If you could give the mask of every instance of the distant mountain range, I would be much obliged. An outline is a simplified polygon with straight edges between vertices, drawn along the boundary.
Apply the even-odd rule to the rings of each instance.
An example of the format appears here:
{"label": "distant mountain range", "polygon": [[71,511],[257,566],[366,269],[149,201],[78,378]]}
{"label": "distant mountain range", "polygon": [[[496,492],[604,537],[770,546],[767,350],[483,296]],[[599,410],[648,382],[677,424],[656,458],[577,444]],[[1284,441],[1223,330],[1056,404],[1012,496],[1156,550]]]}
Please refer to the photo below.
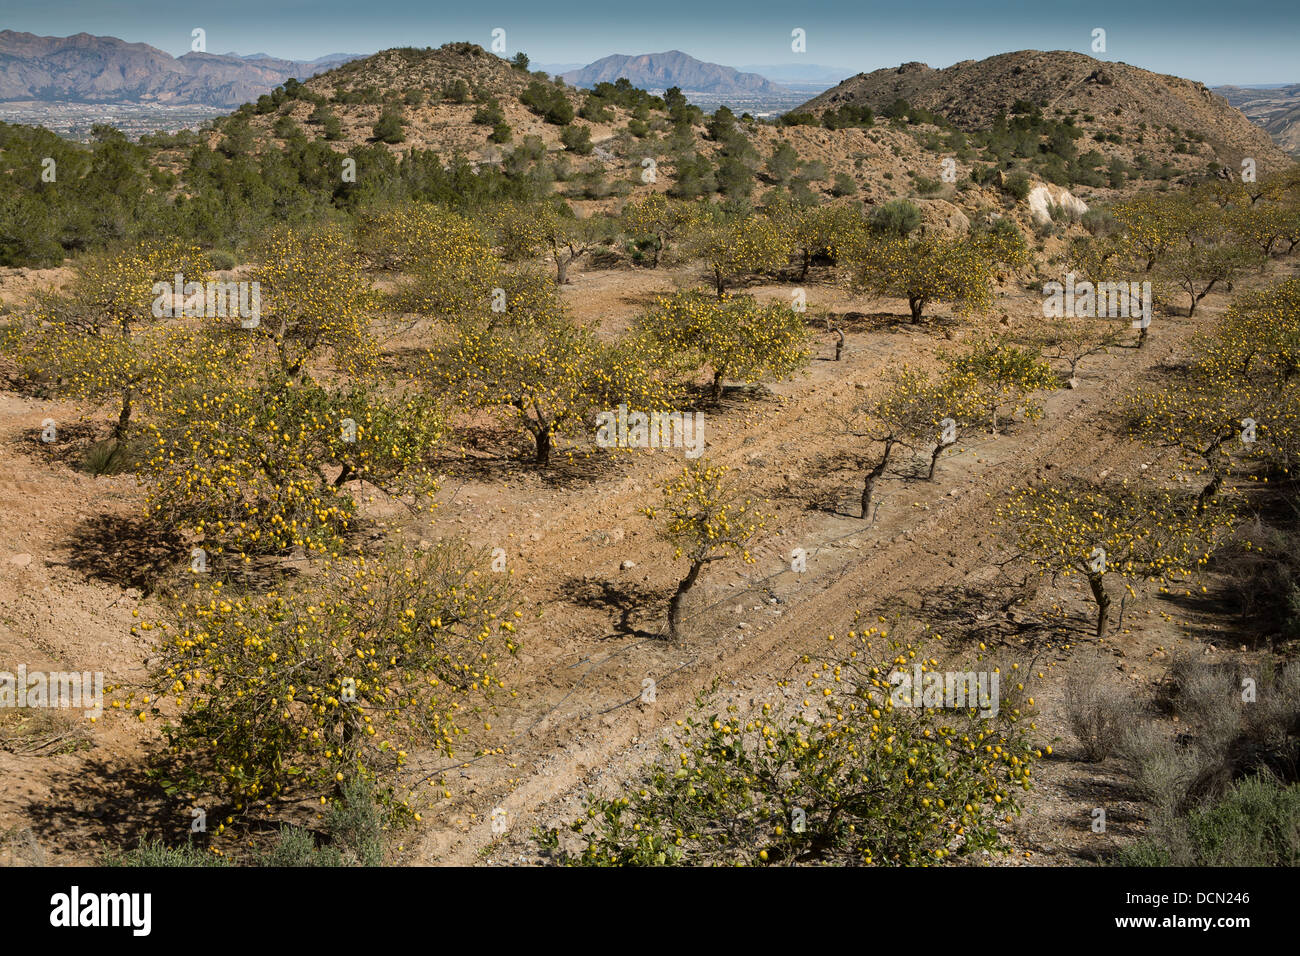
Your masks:
{"label": "distant mountain range", "polygon": [[67,37],[45,37],[7,30],[0,32],[0,102],[37,101],[76,103],[146,103],[232,107],[255,99],[290,78],[304,79],[358,57],[353,54],[333,54],[310,61],[283,60],[259,53],[255,55],[188,53],[178,58],[146,44],[81,33]]}
{"label": "distant mountain range", "polygon": [[563,73],[563,79],[572,85],[590,88],[601,82],[613,82],[624,77],[635,86],[651,91],[660,91],[675,86],[686,92],[701,92],[719,95],[770,96],[789,92],[760,74],[742,72],[730,67],[702,61],[680,51],[635,55],[610,55],[581,68]]}
{"label": "distant mountain range", "polygon": [[[633,70],[646,71],[636,60],[652,64],[651,74],[668,84],[662,90],[675,85],[686,91],[688,82],[708,87],[704,89],[692,88],[692,92],[703,92],[718,95],[740,92],[748,93],[752,90],[746,82],[733,83],[728,73],[755,74],[773,84],[777,89],[804,92],[817,92],[827,89],[854,73],[853,69],[809,64],[745,65],[733,68],[700,60],[677,51],[667,54],[647,54],[639,56],[608,57],[591,65],[580,63],[534,63],[533,68],[565,77],[582,75],[586,69],[599,67],[606,75],[611,71],[624,75]],[[716,67],[718,72],[705,73],[704,68]],[[675,62],[669,64],[662,59],[672,56]]]}
{"label": "distant mountain range", "polygon": [[[1300,83],[1217,87],[1213,93],[1200,84],[1147,73],[1124,64],[1098,62],[1076,54],[1023,51],[936,70],[917,63],[850,77],[847,69],[813,64],[777,64],[734,67],[702,61],[679,50],[658,53],[608,56],[584,66],[571,63],[536,66],[584,89],[625,78],[636,87],[659,92],[675,85],[705,109],[726,103],[764,115],[798,107],[817,93],[806,107],[814,110],[850,102],[882,108],[900,97],[943,113],[960,126],[979,127],[1019,99],[1040,100],[1134,119],[1134,102],[1173,123],[1210,130],[1223,123],[1233,145],[1245,147],[1250,138],[1211,102],[1220,96],[1268,133],[1284,150],[1300,156]],[[187,53],[177,58],[150,45],[81,33],[66,37],[46,37],[6,30],[0,32],[0,102],[232,108],[255,99],[291,78],[306,79],[364,56],[340,53],[305,61],[280,59],[265,53]]]}
{"label": "distant mountain range", "polygon": [[1265,129],[1279,146],[1293,156],[1300,156],[1300,84],[1286,84],[1247,86],[1223,86],[1214,88],[1214,92],[1222,96],[1251,120]]}

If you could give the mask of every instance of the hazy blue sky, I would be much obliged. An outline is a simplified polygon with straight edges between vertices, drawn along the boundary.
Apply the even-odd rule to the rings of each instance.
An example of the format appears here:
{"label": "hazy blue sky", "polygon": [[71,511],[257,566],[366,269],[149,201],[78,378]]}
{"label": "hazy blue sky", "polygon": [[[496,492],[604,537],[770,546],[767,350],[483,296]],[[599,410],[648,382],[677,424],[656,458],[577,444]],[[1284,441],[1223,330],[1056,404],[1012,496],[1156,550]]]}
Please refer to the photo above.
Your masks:
{"label": "hazy blue sky", "polygon": [[[522,49],[537,63],[587,62],[612,53],[639,53],[678,49],[700,58],[726,64],[811,63],[866,71],[915,59],[937,66],[1015,49],[1073,50],[1216,84],[1300,82],[1300,4],[1293,0],[1143,2],[1139,0],[957,2],[953,0],[861,0],[837,3],[760,0],[500,0],[489,3],[447,3],[442,0],[230,0],[218,3],[183,0],[5,0],[0,27],[60,37],[81,31],[145,42],[177,55],[188,51],[193,27],[205,28],[209,52],[265,53],[304,60],[332,52],[365,53],[391,46],[434,46],[457,39],[489,45],[493,28],[505,28],[509,55]],[[791,52],[791,30],[806,30],[807,53]],[[1092,29],[1106,29],[1106,52],[1092,53]]]}

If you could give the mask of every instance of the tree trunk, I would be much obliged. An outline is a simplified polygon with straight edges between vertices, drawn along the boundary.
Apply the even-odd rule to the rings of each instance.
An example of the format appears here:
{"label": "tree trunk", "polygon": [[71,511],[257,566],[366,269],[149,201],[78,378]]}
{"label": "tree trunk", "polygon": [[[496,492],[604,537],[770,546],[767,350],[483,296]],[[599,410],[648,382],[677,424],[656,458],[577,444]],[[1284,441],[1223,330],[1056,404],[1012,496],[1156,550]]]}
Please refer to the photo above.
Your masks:
{"label": "tree trunk", "polygon": [[1088,575],[1088,580],[1094,600],[1098,607],[1098,614],[1095,634],[1098,639],[1106,637],[1109,629],[1109,621],[1111,598],[1106,592],[1103,583],[1103,578],[1100,573],[1094,572]]}
{"label": "tree trunk", "polygon": [[799,276],[799,281],[802,282],[806,278],[810,265],[811,255],[806,249],[803,253],[801,265],[801,270]]}
{"label": "tree trunk", "polygon": [[923,312],[925,301],[921,298],[909,297],[909,306],[911,313],[911,321],[914,323],[919,323],[923,316]]}
{"label": "tree trunk", "polygon": [[723,373],[717,370],[714,374],[711,389],[711,400],[714,405],[719,404],[721,399],[723,387]]}
{"label": "tree trunk", "polygon": [[1209,503],[1218,492],[1223,482],[1223,475],[1215,475],[1203,488],[1197,497],[1196,512],[1199,515],[1204,513]]}
{"label": "tree trunk", "polygon": [[933,480],[938,460],[947,445],[938,443],[932,453],[926,480]]}
{"label": "tree trunk", "polygon": [[123,388],[122,393],[122,403],[118,419],[113,432],[113,437],[120,442],[125,436],[132,413],[132,394],[130,388]]}
{"label": "tree trunk", "polygon": [[714,278],[716,294],[719,299],[723,296],[725,291],[724,278],[720,269],[715,267],[714,272]]}
{"label": "tree trunk", "polygon": [[1189,319],[1193,315],[1196,307],[1199,303],[1213,288],[1217,280],[1210,282],[1204,290],[1198,295],[1193,295],[1191,305],[1189,308]]}
{"label": "tree trunk", "polygon": [[684,601],[687,595],[696,582],[703,566],[703,561],[694,561],[685,577],[681,581],[670,602],[668,617],[668,629],[670,641],[677,642],[679,638]]}
{"label": "tree trunk", "polygon": [[836,327],[835,331],[838,337],[836,343],[834,360],[838,362],[841,358],[845,343],[845,335],[842,329]]}
{"label": "tree trunk", "polygon": [[892,448],[892,440],[885,443],[885,449],[880,460],[866,475],[860,500],[860,518],[864,520],[868,518],[875,487],[878,480],[885,471]]}
{"label": "tree trunk", "polygon": [[565,260],[558,252],[555,257],[556,271],[557,275],[556,280],[556,285],[562,285],[567,284],[567,269],[569,264],[569,260]]}
{"label": "tree trunk", "polygon": [[535,463],[540,467],[548,467],[552,446],[552,433],[550,427],[537,430],[534,434],[536,446]]}

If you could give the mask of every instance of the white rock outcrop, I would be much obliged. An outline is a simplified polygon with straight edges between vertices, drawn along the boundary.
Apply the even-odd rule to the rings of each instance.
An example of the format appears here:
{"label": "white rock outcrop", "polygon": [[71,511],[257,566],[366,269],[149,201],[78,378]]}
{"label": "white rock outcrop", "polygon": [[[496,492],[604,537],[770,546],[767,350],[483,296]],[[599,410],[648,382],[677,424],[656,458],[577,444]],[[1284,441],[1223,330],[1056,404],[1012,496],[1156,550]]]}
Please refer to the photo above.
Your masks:
{"label": "white rock outcrop", "polygon": [[1037,224],[1045,224],[1053,221],[1051,210],[1052,206],[1059,207],[1072,219],[1080,218],[1088,209],[1088,205],[1065,188],[1049,184],[1039,184],[1032,189],[1027,198],[1027,202],[1032,220]]}

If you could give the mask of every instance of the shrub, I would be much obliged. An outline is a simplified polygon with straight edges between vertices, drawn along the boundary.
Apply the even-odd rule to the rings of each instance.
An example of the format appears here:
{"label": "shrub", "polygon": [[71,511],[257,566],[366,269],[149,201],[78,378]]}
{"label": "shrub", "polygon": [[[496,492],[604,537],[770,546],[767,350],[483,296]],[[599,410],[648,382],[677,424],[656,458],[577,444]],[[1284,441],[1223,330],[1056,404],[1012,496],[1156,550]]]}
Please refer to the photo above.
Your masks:
{"label": "shrub", "polygon": [[565,148],[579,155],[588,155],[594,150],[590,135],[590,128],[586,126],[571,125],[564,128],[561,137],[561,141]]}
{"label": "shrub", "polygon": [[574,119],[574,111],[572,105],[563,90],[538,80],[533,80],[520,96],[520,102],[547,122],[556,125],[567,125]]}
{"label": "shrub", "polygon": [[938,663],[919,656],[917,646],[889,639],[884,632],[873,629],[848,632],[849,657],[819,659],[804,710],[767,703],[749,713],[733,705],[726,712],[688,717],[676,738],[664,741],[662,760],[646,766],[625,793],[610,798],[588,795],[585,814],[567,827],[582,843],[575,851],[561,846],[558,829],[538,834],[562,864],[602,866],[653,865],[774,865],[825,864],[930,865],[1004,849],[998,828],[1018,812],[1015,790],[1029,790],[1033,760],[1040,755],[1022,731],[1030,711],[1005,698],[994,714],[982,717],[974,710],[899,705],[889,672]]}
{"label": "shrub", "polygon": [[1120,736],[1132,723],[1136,707],[1131,695],[1106,678],[1104,668],[1099,661],[1090,666],[1073,669],[1067,674],[1064,697],[1064,704],[1070,729],[1083,748],[1089,760],[1095,762],[1105,759],[1115,750]]}
{"label": "shrub", "polygon": [[[372,821],[357,806],[346,781],[400,772],[410,747],[433,747],[452,755],[467,714],[488,700],[500,682],[495,673],[498,657],[515,649],[505,575],[480,572],[480,560],[451,545],[440,544],[429,550],[392,549],[379,556],[332,557],[307,579],[264,591],[229,589],[212,576],[198,575],[193,590],[170,597],[160,620],[143,622],[139,629],[162,633],[149,678],[153,694],[114,702],[145,717],[162,715],[166,704],[167,774],[169,785],[233,801],[238,810],[290,800],[336,797],[343,801],[355,838],[363,844],[373,837]],[[395,783],[375,784],[381,803],[394,799]],[[221,836],[225,823],[210,835]]]}
{"label": "shrub", "polygon": [[372,132],[374,137],[381,142],[388,144],[397,144],[405,141],[404,126],[404,121],[400,112],[395,110],[385,110],[373,128]]}
{"label": "shrub", "polygon": [[839,197],[843,197],[855,195],[858,190],[856,183],[848,173],[842,172],[837,172],[834,178],[831,190],[832,195]]}
{"label": "shrub", "polygon": [[1028,173],[1022,170],[1017,170],[1004,177],[1003,190],[1017,200],[1024,201],[1028,196],[1032,188],[1032,181]]}
{"label": "shrub", "polygon": [[876,234],[902,238],[906,237],[921,224],[921,213],[919,207],[904,199],[896,199],[873,209],[869,218],[872,229]]}
{"label": "shrub", "polygon": [[1118,851],[1112,863],[1119,866],[1295,867],[1300,864],[1300,785],[1285,786],[1269,776],[1259,775],[1240,781],[1220,800],[1176,819],[1157,824],[1154,834]]}

